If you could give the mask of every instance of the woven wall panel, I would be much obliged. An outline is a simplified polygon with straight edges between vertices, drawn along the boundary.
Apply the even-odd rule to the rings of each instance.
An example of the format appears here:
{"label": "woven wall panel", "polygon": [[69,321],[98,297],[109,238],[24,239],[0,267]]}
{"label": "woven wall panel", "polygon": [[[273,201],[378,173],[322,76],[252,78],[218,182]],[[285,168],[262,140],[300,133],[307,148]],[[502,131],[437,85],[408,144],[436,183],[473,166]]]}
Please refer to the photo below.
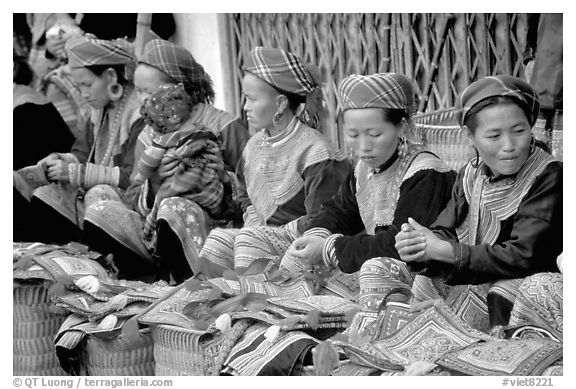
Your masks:
{"label": "woven wall panel", "polygon": [[[232,33],[235,80],[239,85],[242,77],[241,68],[248,53],[254,46],[269,46],[282,48],[319,67],[322,78],[327,114],[323,132],[331,139],[341,145],[336,126],[336,122],[339,105],[336,90],[339,80],[350,74],[366,74],[389,71],[404,73],[413,79],[418,99],[418,110],[423,113],[452,107],[459,93],[472,81],[490,74],[523,75],[521,56],[525,46],[526,18],[524,14],[230,14],[229,19]],[[241,94],[237,91],[236,110],[239,115],[243,102]]]}

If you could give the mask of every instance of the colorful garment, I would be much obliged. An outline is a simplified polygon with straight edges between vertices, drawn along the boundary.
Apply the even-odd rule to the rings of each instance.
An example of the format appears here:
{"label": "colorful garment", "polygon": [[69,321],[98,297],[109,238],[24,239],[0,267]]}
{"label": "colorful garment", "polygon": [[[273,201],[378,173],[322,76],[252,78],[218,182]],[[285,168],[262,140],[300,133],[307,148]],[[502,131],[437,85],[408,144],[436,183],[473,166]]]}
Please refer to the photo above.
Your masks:
{"label": "colorful garment", "polygon": [[454,176],[453,172],[434,155],[414,145],[410,145],[407,154],[404,158],[399,158],[396,152],[376,173],[367,167],[361,160],[346,183],[342,185],[337,195],[325,204],[322,210],[309,224],[305,235],[319,234],[328,238],[325,243],[323,257],[344,272],[349,273],[358,271],[364,262],[370,258],[383,257],[399,258],[396,250],[394,237],[408,217],[413,217],[425,225],[430,225],[441,211],[448,199]]}
{"label": "colorful garment", "polygon": [[[315,215],[323,202],[327,201],[339,186],[348,168],[347,163],[341,153],[331,146],[321,134],[305,125],[295,118],[282,133],[274,137],[267,136],[267,131],[263,130],[253,136],[247,144],[244,153],[244,164],[239,177],[245,184],[245,192],[241,191],[244,210],[244,228],[240,230],[216,230],[211,233],[201,253],[202,261],[216,265],[216,269],[212,276],[219,276],[224,269],[233,269],[236,261],[238,266],[247,267],[256,257],[276,258],[276,262],[291,243],[305,227],[309,217]],[[273,231],[274,227],[284,226],[282,230]],[[199,265],[205,271],[208,266]]]}
{"label": "colorful garment", "polygon": [[[72,222],[81,226],[84,214],[85,204],[76,201],[79,187],[89,192],[91,188],[101,185],[109,185],[113,191],[127,188],[134,163],[134,150],[139,128],[131,128],[139,115],[139,104],[137,96],[132,88],[126,88],[124,95],[112,109],[102,110],[94,110],[87,129],[83,132],[83,136],[77,139],[72,147],[70,153],[59,154],[61,158],[69,163],[70,184],[53,184],[39,188],[34,192],[34,196],[56,210]],[[87,192],[86,197],[93,197]]]}

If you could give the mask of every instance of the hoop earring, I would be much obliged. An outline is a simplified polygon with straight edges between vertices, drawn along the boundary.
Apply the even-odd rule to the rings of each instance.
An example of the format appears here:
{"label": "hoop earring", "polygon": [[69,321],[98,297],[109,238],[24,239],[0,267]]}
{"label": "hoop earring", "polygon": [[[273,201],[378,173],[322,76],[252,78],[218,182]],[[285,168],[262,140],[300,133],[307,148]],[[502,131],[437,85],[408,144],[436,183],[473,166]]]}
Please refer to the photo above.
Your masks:
{"label": "hoop earring", "polygon": [[119,100],[122,96],[124,91],[122,85],[116,82],[114,83],[108,84],[107,89],[107,94],[109,98],[113,101],[115,101]]}
{"label": "hoop earring", "polygon": [[399,157],[402,158],[403,158],[407,155],[408,151],[408,145],[407,140],[405,136],[401,136],[400,138],[399,136],[398,153]]}
{"label": "hoop earring", "polygon": [[535,145],[536,140],[532,134],[530,145],[530,154],[531,154],[535,151],[536,143]]}
{"label": "hoop earring", "polygon": [[279,126],[280,122],[281,121],[283,116],[283,112],[276,112],[273,117],[272,121],[274,126],[276,127]]}

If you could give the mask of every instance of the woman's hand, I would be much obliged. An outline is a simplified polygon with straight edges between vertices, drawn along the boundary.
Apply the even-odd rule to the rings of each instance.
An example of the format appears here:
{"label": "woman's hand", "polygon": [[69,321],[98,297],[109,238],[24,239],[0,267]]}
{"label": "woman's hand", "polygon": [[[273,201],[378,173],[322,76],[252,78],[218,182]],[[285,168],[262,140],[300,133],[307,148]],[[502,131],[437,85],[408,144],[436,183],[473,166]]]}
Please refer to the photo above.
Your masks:
{"label": "woman's hand", "polygon": [[69,176],[68,167],[69,163],[64,161],[60,159],[51,159],[44,162],[47,170],[47,175],[48,179],[52,181],[56,181],[64,183],[69,183]]}
{"label": "woman's hand", "polygon": [[290,247],[287,252],[290,255],[296,260],[304,264],[314,266],[322,263],[322,252],[324,245],[326,239],[318,236],[304,236],[295,240]]}
{"label": "woman's hand", "polygon": [[454,259],[452,247],[449,243],[437,237],[432,231],[416,222],[413,218],[408,218],[408,223],[403,224],[399,233],[395,236],[396,242],[395,247],[399,254],[402,261],[407,262],[425,262],[431,260],[436,260],[449,263],[453,263]]}

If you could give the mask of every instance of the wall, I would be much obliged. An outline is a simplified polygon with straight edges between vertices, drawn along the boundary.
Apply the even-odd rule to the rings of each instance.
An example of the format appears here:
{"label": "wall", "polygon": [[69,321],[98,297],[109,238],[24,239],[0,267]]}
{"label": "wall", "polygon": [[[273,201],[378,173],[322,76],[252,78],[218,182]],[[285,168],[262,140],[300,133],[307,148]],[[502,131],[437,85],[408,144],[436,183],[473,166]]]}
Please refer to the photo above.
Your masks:
{"label": "wall", "polygon": [[211,77],[216,96],[214,105],[218,108],[234,113],[235,100],[236,93],[230,93],[230,87],[235,88],[234,74],[230,69],[232,65],[229,46],[229,33],[226,14],[207,13],[199,14],[181,14],[174,14],[176,25],[176,32],[172,40],[176,43],[188,49]]}

